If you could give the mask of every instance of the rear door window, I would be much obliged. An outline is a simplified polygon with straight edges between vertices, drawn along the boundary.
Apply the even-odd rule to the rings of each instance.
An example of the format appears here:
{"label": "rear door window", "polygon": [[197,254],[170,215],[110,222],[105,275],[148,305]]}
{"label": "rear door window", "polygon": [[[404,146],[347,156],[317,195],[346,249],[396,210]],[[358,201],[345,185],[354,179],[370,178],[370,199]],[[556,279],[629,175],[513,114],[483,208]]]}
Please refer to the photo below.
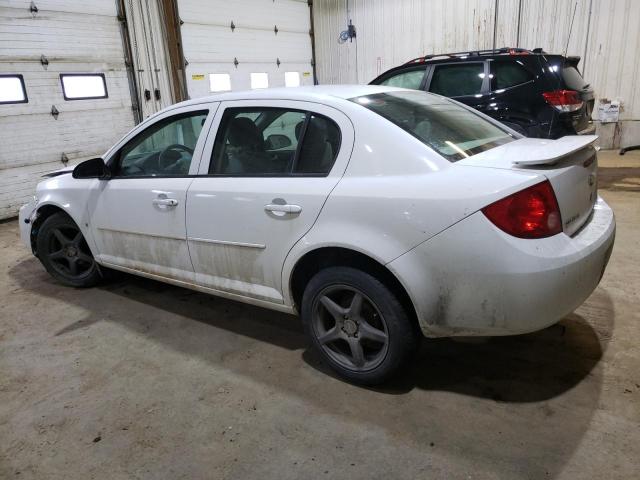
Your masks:
{"label": "rear door window", "polygon": [[341,136],[339,127],[329,118],[311,112],[270,107],[251,107],[247,108],[226,108],[216,137],[208,174],[219,175],[256,177],[261,176],[279,176],[283,177],[301,175],[326,176],[331,169],[339,151]]}
{"label": "rear door window", "polygon": [[499,90],[523,84],[533,80],[533,77],[523,66],[516,62],[491,62],[492,84],[492,90]]}
{"label": "rear door window", "polygon": [[467,63],[469,64],[451,65],[435,65],[429,89],[430,92],[449,97],[455,97],[473,95],[481,93],[483,81],[485,76],[483,63]]}
{"label": "rear door window", "polygon": [[426,69],[423,67],[416,70],[404,71],[391,76],[380,82],[380,85],[411,89],[420,89],[425,73]]}

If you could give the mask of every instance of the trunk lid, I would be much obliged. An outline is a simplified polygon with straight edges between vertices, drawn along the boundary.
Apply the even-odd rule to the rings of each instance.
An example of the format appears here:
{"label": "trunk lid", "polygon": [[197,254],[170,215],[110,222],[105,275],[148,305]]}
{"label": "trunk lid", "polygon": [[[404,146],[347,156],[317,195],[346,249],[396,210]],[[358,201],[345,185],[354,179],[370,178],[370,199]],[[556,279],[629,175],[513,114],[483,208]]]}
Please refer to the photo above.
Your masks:
{"label": "trunk lid", "polygon": [[598,136],[568,136],[555,140],[524,138],[497,147],[457,162],[457,164],[489,168],[499,168],[538,174],[548,179],[553,187],[561,213],[564,233],[571,236],[576,233],[589,218],[597,198],[597,161],[596,150],[593,144]]}

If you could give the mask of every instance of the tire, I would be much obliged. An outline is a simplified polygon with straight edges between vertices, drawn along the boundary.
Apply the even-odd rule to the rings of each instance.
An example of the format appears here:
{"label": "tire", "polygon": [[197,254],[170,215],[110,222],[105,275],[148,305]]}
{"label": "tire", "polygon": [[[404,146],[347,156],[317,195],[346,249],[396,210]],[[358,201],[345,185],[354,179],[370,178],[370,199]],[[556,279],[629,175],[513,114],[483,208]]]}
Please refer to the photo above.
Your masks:
{"label": "tire", "polygon": [[37,255],[47,272],[64,285],[75,287],[92,287],[102,279],[100,270],[79,228],[71,218],[62,212],[51,215],[43,222],[38,231],[36,241],[36,247]]}
{"label": "tire", "polygon": [[369,274],[351,267],[331,267],[320,271],[309,282],[304,291],[301,308],[301,315],[304,328],[314,350],[342,377],[354,383],[365,385],[376,385],[384,382],[401,369],[417,350],[421,336],[399,299],[387,286]]}

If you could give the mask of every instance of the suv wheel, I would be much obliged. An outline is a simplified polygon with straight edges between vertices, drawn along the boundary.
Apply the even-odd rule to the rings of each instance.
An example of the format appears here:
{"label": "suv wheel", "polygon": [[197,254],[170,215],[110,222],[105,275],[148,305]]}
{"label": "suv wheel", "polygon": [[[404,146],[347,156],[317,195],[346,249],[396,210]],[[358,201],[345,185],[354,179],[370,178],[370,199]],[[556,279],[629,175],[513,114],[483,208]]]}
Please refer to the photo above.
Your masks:
{"label": "suv wheel", "polygon": [[99,268],[93,257],[85,239],[80,230],[73,220],[64,213],[57,213],[47,218],[40,227],[37,235],[36,246],[38,257],[48,272],[55,278],[65,285],[76,287],[87,287],[95,285],[101,278]]}
{"label": "suv wheel", "polygon": [[382,383],[400,369],[416,350],[420,336],[397,297],[381,282],[365,272],[349,267],[332,267],[320,271],[311,279],[304,292],[301,311],[303,324],[315,350],[343,377],[355,383],[370,385]]}

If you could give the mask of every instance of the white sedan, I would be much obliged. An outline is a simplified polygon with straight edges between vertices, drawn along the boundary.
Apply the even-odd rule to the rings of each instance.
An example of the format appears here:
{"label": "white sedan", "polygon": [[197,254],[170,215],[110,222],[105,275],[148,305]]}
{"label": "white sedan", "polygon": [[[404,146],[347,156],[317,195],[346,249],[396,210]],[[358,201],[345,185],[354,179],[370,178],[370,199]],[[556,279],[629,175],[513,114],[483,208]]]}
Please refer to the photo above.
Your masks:
{"label": "white sedan", "polygon": [[597,195],[595,136],[575,136],[552,140],[528,139],[454,100],[422,92],[376,86],[330,86],[229,93],[179,103],[142,122],[101,157],[49,175],[38,186],[34,199],[20,210],[21,236],[50,274],[66,285],[85,287],[97,283],[106,267],[285,312],[299,313],[313,346],[337,372],[351,381],[368,384],[384,381],[410,358],[422,336],[503,335],[529,332],[553,324],[579,306],[599,284],[613,246],[616,223],[611,208]]}

